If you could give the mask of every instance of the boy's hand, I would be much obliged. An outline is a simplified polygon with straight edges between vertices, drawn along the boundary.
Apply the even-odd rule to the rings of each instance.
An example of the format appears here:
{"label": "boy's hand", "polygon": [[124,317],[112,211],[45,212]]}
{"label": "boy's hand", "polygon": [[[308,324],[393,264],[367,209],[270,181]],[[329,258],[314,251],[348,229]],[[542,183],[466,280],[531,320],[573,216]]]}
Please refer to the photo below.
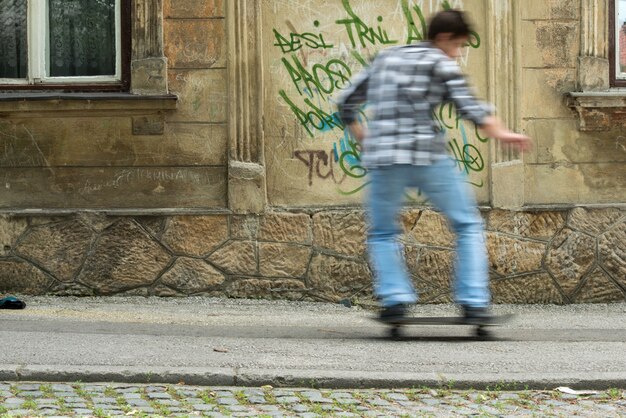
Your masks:
{"label": "boy's hand", "polygon": [[512,132],[507,132],[499,135],[497,139],[506,144],[513,146],[519,150],[524,151],[529,151],[532,147],[532,142],[531,138],[525,135],[519,134]]}
{"label": "boy's hand", "polygon": [[532,141],[530,137],[510,131],[504,127],[499,119],[493,116],[485,118],[484,124],[479,127],[489,137],[495,138],[504,143],[513,146],[522,151],[526,151],[532,149]]}
{"label": "boy's hand", "polygon": [[353,122],[352,124],[348,125],[348,128],[352,134],[355,139],[360,143],[364,139],[366,131],[362,124],[358,122]]}

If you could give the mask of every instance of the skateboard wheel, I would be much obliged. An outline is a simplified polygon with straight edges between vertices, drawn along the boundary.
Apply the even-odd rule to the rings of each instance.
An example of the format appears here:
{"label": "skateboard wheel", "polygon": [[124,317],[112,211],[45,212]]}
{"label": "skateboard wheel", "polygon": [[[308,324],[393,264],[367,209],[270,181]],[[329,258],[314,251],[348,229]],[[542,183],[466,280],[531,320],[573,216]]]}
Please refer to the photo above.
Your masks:
{"label": "skateboard wheel", "polygon": [[389,336],[393,339],[400,339],[401,337],[401,332],[400,327],[396,326],[389,328]]}
{"label": "skateboard wheel", "polygon": [[484,327],[480,326],[478,326],[475,331],[475,334],[477,338],[482,339],[488,339],[492,337],[492,333]]}

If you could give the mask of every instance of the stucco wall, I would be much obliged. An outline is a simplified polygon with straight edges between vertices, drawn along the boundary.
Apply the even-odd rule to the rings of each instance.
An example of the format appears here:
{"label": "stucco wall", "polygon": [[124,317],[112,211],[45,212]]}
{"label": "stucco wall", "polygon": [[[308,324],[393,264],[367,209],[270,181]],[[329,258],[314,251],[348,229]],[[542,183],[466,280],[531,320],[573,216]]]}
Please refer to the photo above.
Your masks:
{"label": "stucco wall", "polygon": [[[350,139],[334,117],[333,98],[339,94],[348,77],[361,70],[365,62],[381,48],[412,41],[421,34],[420,17],[442,8],[443,2],[415,1],[367,2],[321,1],[309,0],[298,2],[276,1],[263,2],[264,66],[268,82],[265,92],[266,137],[269,202],[274,205],[289,206],[340,204],[358,202],[367,190],[366,171],[359,165],[358,152],[350,144]],[[548,2],[520,2],[505,7],[490,7],[488,1],[450,2],[452,6],[465,8],[475,21],[477,30],[476,48],[470,48],[461,62],[482,98],[511,97],[514,116],[506,118],[508,109],[498,108],[511,127],[528,133],[537,141],[534,150],[525,154],[523,176],[514,184],[521,196],[515,200],[522,205],[611,203],[624,202],[626,194],[626,143],[622,132],[623,126],[607,126],[604,132],[580,132],[577,116],[565,103],[564,94],[577,90],[577,68],[581,47],[581,25],[588,24],[584,19],[596,19],[602,24],[602,16],[583,16],[580,2],[572,0],[552,0]],[[480,202],[497,204],[491,197],[492,183],[512,175],[505,169],[490,177],[491,165],[497,161],[497,155],[477,134],[472,126],[456,124],[445,109],[445,124],[451,127],[448,138],[451,151],[461,169],[467,172]],[[511,67],[509,78],[500,77],[504,67]],[[493,53],[494,48],[509,49],[499,55]],[[503,193],[514,193],[508,183]],[[499,22],[511,18],[512,22],[506,24]],[[507,40],[501,30],[509,31]]]}
{"label": "stucco wall", "polygon": [[[239,111],[228,97],[232,82],[228,77],[228,22],[224,1],[165,1],[163,5],[164,52],[168,60],[169,91],[178,95],[177,110],[129,109],[118,103],[105,109],[53,107],[45,109],[22,105],[8,110],[3,106],[0,128],[4,144],[0,165],[6,188],[0,197],[0,207],[14,208],[227,207],[229,147],[228,120]],[[517,193],[516,205],[622,203],[626,194],[626,145],[621,124],[603,126],[603,131],[581,132],[577,115],[565,103],[564,94],[577,90],[582,26],[587,17],[578,0],[531,1],[506,4],[485,0],[448,2],[469,10],[478,31],[462,63],[480,97],[495,101],[500,114],[513,127],[528,133],[536,140],[536,149],[524,155],[523,175],[510,186],[506,169],[493,172],[493,164],[501,162],[491,140],[481,139],[472,125],[457,123],[455,113],[446,107],[440,115],[449,129],[449,147],[461,170],[467,172],[480,203],[500,205],[499,194]],[[258,71],[265,76],[261,94],[263,138],[259,146],[265,154],[256,159],[267,171],[267,205],[293,207],[359,204],[367,190],[367,180],[350,139],[334,115],[333,99],[380,48],[417,40],[423,35],[422,18],[441,8],[443,2],[406,0],[382,2],[329,0],[280,1],[261,1],[258,14],[261,38],[258,42],[260,63],[244,76],[251,78]],[[234,32],[248,30],[247,22]],[[411,199],[422,201],[413,191]],[[606,45],[597,55],[605,55]]]}
{"label": "stucco wall", "polygon": [[[394,1],[378,2],[367,1],[309,0],[298,1],[263,1],[263,55],[267,84],[265,91],[266,160],[268,176],[268,197],[270,204],[283,206],[338,205],[360,202],[367,190],[367,172],[359,162],[360,152],[335,115],[334,100],[348,84],[348,80],[362,70],[379,49],[419,41],[425,37],[425,20],[437,7],[435,2]],[[485,139],[480,138],[473,126],[457,121],[455,112],[448,105],[437,114],[448,129],[449,145],[460,169],[467,172],[481,203],[489,201],[489,149]],[[477,31],[461,63],[469,74],[480,97],[487,98],[487,52],[488,34],[485,29],[485,1],[466,2]],[[410,197],[417,201],[424,201],[413,191]]]}
{"label": "stucco wall", "polygon": [[227,96],[225,13],[222,1],[167,1],[163,3],[165,53],[168,57],[169,92],[179,95],[175,111],[164,109],[148,109],[129,100],[94,100],[88,92],[76,106],[64,105],[63,100],[28,101],[5,103],[0,111],[0,138],[2,145],[0,156],[0,174],[3,179],[3,191],[0,195],[0,208],[10,209],[109,208],[150,208],[227,207]]}
{"label": "stucco wall", "polygon": [[608,51],[606,36],[609,30],[606,5],[599,3],[596,15],[581,9],[582,2],[571,0],[553,0],[547,5],[522,7],[521,14],[524,38],[521,59],[523,87],[521,92],[523,129],[537,141],[534,151],[525,155],[526,173],[525,204],[592,203],[624,202],[626,198],[626,140],[621,123],[608,124],[597,131],[581,132],[578,128],[578,116],[565,105],[563,97],[565,93],[582,89],[577,83],[577,70],[581,70],[577,61],[582,49],[580,39],[584,26],[594,25],[596,33],[583,36],[603,38],[597,56],[606,59]]}

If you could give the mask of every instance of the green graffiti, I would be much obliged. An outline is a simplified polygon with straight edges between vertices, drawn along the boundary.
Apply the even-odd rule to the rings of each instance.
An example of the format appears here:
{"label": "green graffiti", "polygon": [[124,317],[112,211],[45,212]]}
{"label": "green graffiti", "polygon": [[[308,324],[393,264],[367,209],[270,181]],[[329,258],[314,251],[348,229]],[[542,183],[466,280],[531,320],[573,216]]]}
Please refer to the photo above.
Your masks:
{"label": "green graffiti", "polygon": [[340,188],[338,188],[338,193],[345,196],[353,195],[359,192],[369,185],[371,183],[368,181],[354,189],[353,190],[345,191]]}
{"label": "green graffiti", "polygon": [[[306,49],[316,51],[323,56],[328,56],[335,44],[327,41],[322,33],[314,30],[300,32],[293,28],[287,35],[273,28],[274,46],[282,52],[281,63],[289,79],[295,90],[290,98],[285,89],[279,90],[279,94],[309,137],[315,137],[318,133],[343,131],[343,139],[337,138],[333,147],[332,155],[321,151],[298,151],[296,157],[309,167],[309,186],[312,186],[313,175],[325,181],[333,180],[341,195],[352,195],[360,192],[370,183],[366,181],[367,169],[361,164],[361,147],[349,134],[333,109],[331,97],[348,86],[354,71],[348,61],[364,67],[370,66],[368,57],[382,47],[400,42],[391,38],[385,28],[383,16],[377,16],[373,25],[366,23],[355,11],[350,0],[341,0],[345,15],[334,21],[343,30],[349,41],[349,58],[342,54],[340,58],[330,55],[330,60],[308,64],[306,58],[300,58],[294,53]],[[459,170],[468,174],[484,171],[485,162],[479,149],[468,142],[486,143],[489,139],[482,136],[477,128],[467,130],[453,104],[444,104],[433,111],[433,119],[442,131],[447,131],[449,136],[457,135],[458,139],[452,138],[446,144]],[[427,39],[428,25],[422,8],[417,0],[399,0],[406,27],[403,39],[407,45]],[[467,45],[475,49],[481,47],[481,39],[478,33],[471,32]],[[362,179],[363,183],[348,191],[344,182],[345,178]],[[343,178],[340,182],[333,174],[323,173],[334,164],[338,165]],[[452,1],[440,0],[438,4],[442,10],[452,10]],[[483,181],[473,182],[467,181],[474,186],[483,187]],[[422,197],[419,189],[416,196],[406,195],[412,200]],[[321,23],[316,20],[312,25],[318,29]],[[361,108],[360,113],[366,119],[365,111]],[[473,132],[470,139],[466,135]]]}
{"label": "green graffiti", "polygon": [[322,34],[316,34],[308,32],[304,33],[291,33],[288,39],[280,34],[276,29],[273,29],[274,36],[276,41],[273,45],[280,48],[283,53],[295,52],[306,46],[307,47],[313,49],[328,49],[333,48],[334,45],[326,43]]}
{"label": "green graffiti", "polygon": [[331,59],[325,64],[317,64],[313,65],[310,71],[305,67],[297,56],[291,55],[292,63],[286,58],[282,58],[281,60],[300,96],[306,91],[329,95],[339,89],[342,89],[349,85],[352,72],[350,68],[346,63],[339,59]]}
{"label": "green graffiti", "polygon": [[351,53],[354,58],[365,68],[369,66],[369,62],[357,51],[354,51],[354,49]]}
{"label": "green graffiti", "polygon": [[481,134],[477,125],[474,126],[475,134],[476,138],[481,142],[484,143],[488,142],[489,138],[487,137],[483,137]]}
{"label": "green graffiti", "polygon": [[[350,141],[349,143],[350,149],[345,151],[340,155],[339,162],[340,167],[347,176],[354,178],[362,178],[366,176],[367,172],[365,168],[360,165],[361,158],[360,157],[360,145],[355,141]],[[359,163],[352,163],[356,160]],[[346,162],[347,158],[350,162]]]}
{"label": "green graffiti", "polygon": [[[369,45],[373,46],[379,44],[386,45],[399,43],[397,41],[389,38],[387,31],[383,30],[381,26],[374,28],[367,25],[363,21],[353,10],[350,4],[350,0],[342,0],[343,7],[350,17],[350,18],[337,20],[334,22],[340,25],[344,25],[353,49],[357,47],[357,38],[361,47],[365,47]],[[377,17],[378,22],[382,23],[383,19],[382,15]]]}
{"label": "green graffiti", "polygon": [[481,172],[485,166],[484,160],[480,152],[477,147],[471,144],[465,144],[461,147],[456,139],[454,138],[448,142],[448,147],[452,152],[454,160],[457,164],[460,170],[465,171],[468,175],[471,171],[476,172]]}
{"label": "green graffiti", "polygon": [[421,41],[427,38],[427,24],[421,9],[418,5],[414,5],[413,9],[417,15],[420,21],[421,28],[421,32],[417,27],[409,6],[408,0],[402,0],[401,3],[402,9],[408,24],[408,32],[406,41],[407,45],[416,41]]}
{"label": "green graffiti", "polygon": [[305,111],[303,110],[291,100],[284,90],[280,90],[279,94],[288,105],[300,123],[305,129],[309,136],[313,137],[313,130],[322,131],[322,132],[331,130],[335,128],[344,129],[344,125],[339,119],[336,114],[330,114],[316,106],[310,99],[306,98],[303,103],[311,110]]}

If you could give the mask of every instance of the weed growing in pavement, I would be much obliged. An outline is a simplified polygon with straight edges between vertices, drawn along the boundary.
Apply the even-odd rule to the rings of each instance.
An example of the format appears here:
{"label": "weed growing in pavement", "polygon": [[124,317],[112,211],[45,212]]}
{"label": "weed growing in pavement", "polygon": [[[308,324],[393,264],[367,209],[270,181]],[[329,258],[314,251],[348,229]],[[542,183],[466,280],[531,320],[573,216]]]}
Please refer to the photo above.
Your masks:
{"label": "weed growing in pavement", "polygon": [[485,393],[480,393],[476,394],[476,396],[472,398],[470,395],[471,395],[471,393],[467,393],[465,397],[469,400],[472,401],[477,404],[482,404],[486,403],[489,399],[493,399],[492,395],[490,393],[484,394]]}
{"label": "weed growing in pavement", "polygon": [[116,401],[118,406],[126,413],[130,412],[132,409],[123,396],[117,396]]}
{"label": "weed growing in pavement", "polygon": [[96,408],[94,411],[94,416],[99,418],[103,418],[107,417],[107,414],[100,408]]}
{"label": "weed growing in pavement", "polygon": [[620,389],[614,388],[609,388],[606,392],[606,393],[610,399],[614,400],[618,400],[622,398],[622,393]]}
{"label": "weed growing in pavement", "polygon": [[500,392],[498,391],[487,390],[486,395],[487,398],[492,400],[497,399],[499,398]]}
{"label": "weed growing in pavement", "polygon": [[117,391],[112,387],[111,386],[107,386],[104,391],[104,395],[107,397],[114,398],[116,398],[118,395]]}
{"label": "weed growing in pavement", "polygon": [[270,405],[274,405],[278,404],[278,402],[275,395],[274,394],[271,389],[265,388],[263,388],[265,395],[266,402]]}
{"label": "weed growing in pavement", "polygon": [[563,395],[564,394],[559,391],[552,391],[551,394],[552,399],[561,400],[563,396]]}
{"label": "weed growing in pavement", "polygon": [[35,401],[34,400],[29,398],[29,399],[24,402],[21,406],[23,409],[27,409],[32,410],[37,409],[37,405]]}
{"label": "weed growing in pavement", "polygon": [[0,406],[0,414],[4,414],[8,412],[8,409],[5,407],[1,405]]}
{"label": "weed growing in pavement", "polygon": [[511,403],[516,406],[523,407],[523,408],[533,410],[538,408],[538,406],[534,401],[527,399],[519,399],[517,400],[513,400]]}
{"label": "weed growing in pavement", "polygon": [[47,384],[42,384],[39,389],[45,396],[50,397],[54,397],[54,394],[51,385]]}
{"label": "weed growing in pavement", "polygon": [[310,409],[310,413],[319,415],[320,416],[325,417],[323,416],[328,416],[328,411],[324,410],[321,405],[317,403],[313,404],[312,403],[308,405]]}
{"label": "weed growing in pavement", "polygon": [[180,407],[182,408],[189,409],[193,409],[193,404],[188,400],[184,397],[180,395],[177,396],[179,397],[175,400],[178,400],[180,403]]}
{"label": "weed growing in pavement", "polygon": [[485,388],[487,392],[498,392],[502,390],[502,389],[499,383],[494,384],[496,385],[489,385]]}
{"label": "weed growing in pavement", "polygon": [[441,386],[446,388],[449,390],[453,390],[455,386],[456,382],[456,381],[452,379],[448,379],[442,382]]}
{"label": "weed growing in pavement", "polygon": [[495,402],[491,402],[490,405],[491,406],[497,409],[498,411],[503,412],[505,409],[505,404],[501,401],[493,401]]}
{"label": "weed growing in pavement", "polygon": [[[301,392],[296,392],[295,395],[297,397],[301,400],[302,404],[309,408],[308,414],[315,414],[321,417],[330,417],[335,416],[333,412],[325,410],[321,404],[312,401],[304,397]],[[337,407],[337,402],[335,400],[333,406]],[[338,406],[341,410],[344,407],[339,406]]]}
{"label": "weed growing in pavement", "polygon": [[171,385],[168,385],[166,391],[174,400],[180,401],[185,398],[184,397],[180,395],[175,387]]}
{"label": "weed growing in pavement", "polygon": [[364,402],[366,398],[365,394],[362,393],[358,391],[353,393],[352,392],[352,396],[357,400],[361,402]]}
{"label": "weed growing in pavement", "polygon": [[309,381],[309,385],[308,387],[312,389],[318,389],[320,388],[319,383],[317,380],[312,379],[310,380]]}
{"label": "weed growing in pavement", "polygon": [[153,407],[160,415],[165,416],[170,416],[171,414],[171,412],[168,407],[155,402],[156,403],[152,404]]}
{"label": "weed growing in pavement", "polygon": [[359,412],[356,405],[354,404],[342,404],[337,401],[339,400],[334,400],[333,405],[334,407],[339,409],[345,412],[351,413],[359,416]]}
{"label": "weed growing in pavement", "polygon": [[237,399],[240,403],[245,404],[247,403],[247,398],[244,392],[242,391],[235,391],[234,394],[235,399]]}
{"label": "weed growing in pavement", "polygon": [[452,390],[451,390],[446,387],[441,387],[437,389],[431,389],[430,392],[432,396],[438,398],[442,398],[450,396],[453,394]]}
{"label": "weed growing in pavement", "polygon": [[[509,382],[502,381],[495,383],[492,387],[492,385],[487,386],[485,390],[493,392],[514,391],[519,391],[521,384],[516,382]],[[524,390],[528,390],[528,385],[524,385]]]}
{"label": "weed growing in pavement", "polygon": [[74,388],[77,395],[86,399],[91,399],[91,397],[89,393],[85,391],[83,386],[79,383],[78,383],[74,385]]}
{"label": "weed growing in pavement", "polygon": [[199,393],[199,397],[202,399],[205,404],[216,405],[217,405],[216,395],[215,393],[208,390]]}
{"label": "weed growing in pavement", "polygon": [[416,402],[420,400],[420,395],[431,393],[431,389],[424,386],[422,386],[418,388],[414,387],[407,392],[406,394],[410,401],[412,401]]}
{"label": "weed growing in pavement", "polygon": [[63,415],[67,415],[71,413],[72,410],[66,404],[66,403],[65,399],[61,398],[57,398],[55,403],[60,409],[58,410],[59,414]]}

